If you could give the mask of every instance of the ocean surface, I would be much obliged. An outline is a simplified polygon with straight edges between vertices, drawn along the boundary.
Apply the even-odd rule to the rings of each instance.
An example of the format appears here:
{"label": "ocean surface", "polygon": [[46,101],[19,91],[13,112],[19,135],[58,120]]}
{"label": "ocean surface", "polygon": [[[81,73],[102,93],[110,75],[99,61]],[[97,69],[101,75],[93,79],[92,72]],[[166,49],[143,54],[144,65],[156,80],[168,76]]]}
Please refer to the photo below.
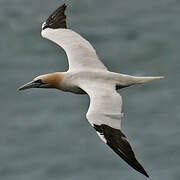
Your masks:
{"label": "ocean surface", "polygon": [[[131,168],[98,138],[95,132],[87,121],[85,117],[89,104],[89,99],[86,95],[82,96],[53,90],[33,89],[22,92],[16,91],[19,86],[31,80],[38,75],[58,71],[65,71],[68,67],[65,52],[56,45],[40,36],[41,23],[46,19],[53,10],[66,1],[56,0],[28,0],[0,0],[0,7],[0,137],[0,180],[7,180],[133,180],[142,180],[147,178]],[[180,1],[174,0],[115,0],[111,1],[103,0],[78,0],[74,1],[67,1],[68,8],[66,13],[68,27],[78,32],[90,41],[96,49],[100,58],[110,70],[133,75],[164,75],[165,79],[124,89],[119,91],[122,96],[124,117],[122,121],[122,130],[126,135],[133,148],[137,158],[146,170],[152,180],[180,180],[180,174],[180,19]]]}

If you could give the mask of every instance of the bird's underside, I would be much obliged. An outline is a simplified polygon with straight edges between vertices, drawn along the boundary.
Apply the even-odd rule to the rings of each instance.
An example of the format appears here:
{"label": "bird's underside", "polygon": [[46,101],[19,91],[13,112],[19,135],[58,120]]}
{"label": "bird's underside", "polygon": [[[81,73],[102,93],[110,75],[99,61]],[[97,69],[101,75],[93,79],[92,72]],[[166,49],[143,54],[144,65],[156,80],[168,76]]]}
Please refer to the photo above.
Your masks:
{"label": "bird's underside", "polygon": [[89,122],[94,128],[101,139],[116,153],[133,168],[148,177],[148,174],[137,160],[133,151],[126,137],[121,130],[120,124],[122,117],[121,106],[122,108],[122,100],[120,94],[115,90],[137,84],[144,83],[153,80],[163,78],[161,77],[139,77],[110,72],[99,59],[94,49],[88,41],[78,34],[70,29],[67,29],[65,11],[67,5],[64,4],[51,14],[43,24],[41,33],[43,37],[52,41],[64,49],[68,57],[69,69],[67,72],[60,73],[60,72],[43,75],[36,77],[34,80],[19,88],[21,90],[31,88],[54,88],[79,94],[88,94],[90,98],[90,105],[86,116]]}

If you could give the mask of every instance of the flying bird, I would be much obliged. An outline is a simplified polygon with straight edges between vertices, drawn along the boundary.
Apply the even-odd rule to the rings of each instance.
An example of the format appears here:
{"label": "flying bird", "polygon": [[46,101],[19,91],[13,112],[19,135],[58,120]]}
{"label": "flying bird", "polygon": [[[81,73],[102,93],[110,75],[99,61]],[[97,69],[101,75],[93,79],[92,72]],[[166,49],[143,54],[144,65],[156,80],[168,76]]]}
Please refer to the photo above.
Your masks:
{"label": "flying bird", "polygon": [[133,168],[147,177],[149,177],[142,165],[138,162],[132,149],[125,135],[121,130],[121,124],[122,114],[121,110],[122,106],[122,100],[120,94],[116,91],[119,89],[131,86],[137,84],[141,84],[149,81],[163,78],[162,76],[154,77],[140,77],[117,73],[109,71],[100,60],[91,44],[80,35],[72,30],[67,28],[65,11],[67,6],[64,4],[54,11],[42,25],[41,36],[52,41],[65,50],[68,59],[69,67],[68,72],[58,72],[41,75],[35,78],[30,82],[20,87],[19,90],[23,90],[31,88],[55,88],[59,90],[80,94],[87,94],[90,98],[90,105],[86,117],[91,125],[92,125],[100,138],[116,153]]}

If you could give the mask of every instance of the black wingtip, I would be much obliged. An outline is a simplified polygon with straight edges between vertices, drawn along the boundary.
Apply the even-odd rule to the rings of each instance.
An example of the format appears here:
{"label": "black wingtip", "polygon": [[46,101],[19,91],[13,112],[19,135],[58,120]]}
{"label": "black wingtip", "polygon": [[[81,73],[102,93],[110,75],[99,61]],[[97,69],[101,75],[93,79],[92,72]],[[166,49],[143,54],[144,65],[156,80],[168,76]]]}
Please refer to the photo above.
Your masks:
{"label": "black wingtip", "polygon": [[[64,3],[62,6],[64,9],[68,8],[66,7],[68,6]],[[60,7],[61,7],[61,6],[60,6]]]}
{"label": "black wingtip", "polygon": [[149,177],[149,176],[145,170],[144,171],[143,175],[144,174],[148,179]]}
{"label": "black wingtip", "polygon": [[144,174],[148,179],[149,177],[149,176],[146,172],[146,174]]}
{"label": "black wingtip", "polygon": [[148,178],[149,178],[149,176],[143,167],[139,170],[139,172]]}
{"label": "black wingtip", "polygon": [[149,177],[149,176],[146,172],[142,165],[138,162],[132,149],[129,143],[126,138],[126,137],[119,129],[115,129],[111,127],[104,124],[100,125],[95,125],[94,123],[94,127],[96,131],[102,135],[103,135],[107,142],[107,145],[112,148],[112,150],[116,153],[126,162],[133,168],[139,172],[147,177]]}
{"label": "black wingtip", "polygon": [[61,28],[67,28],[66,22],[66,18],[65,11],[67,7],[67,6],[64,2],[64,4],[57,8],[48,18],[45,23],[45,27],[44,25],[43,29],[48,28],[56,29]]}
{"label": "black wingtip", "polygon": [[64,13],[67,7],[67,5],[65,3],[63,4],[60,6],[58,6],[60,7],[56,9],[59,10],[57,9],[61,10],[62,9]]}
{"label": "black wingtip", "polygon": [[[118,149],[114,146],[111,145],[113,144],[106,144],[109,145],[111,147],[114,152],[115,152],[126,162],[133,168],[137,171],[142,174],[148,178],[149,178],[149,176],[143,167],[137,160],[135,156],[133,150],[132,152],[132,148],[131,151],[132,154],[129,156],[131,156],[129,159],[128,155],[125,155],[125,152],[119,150],[119,147]],[[128,145],[130,147],[131,149],[129,142]]]}

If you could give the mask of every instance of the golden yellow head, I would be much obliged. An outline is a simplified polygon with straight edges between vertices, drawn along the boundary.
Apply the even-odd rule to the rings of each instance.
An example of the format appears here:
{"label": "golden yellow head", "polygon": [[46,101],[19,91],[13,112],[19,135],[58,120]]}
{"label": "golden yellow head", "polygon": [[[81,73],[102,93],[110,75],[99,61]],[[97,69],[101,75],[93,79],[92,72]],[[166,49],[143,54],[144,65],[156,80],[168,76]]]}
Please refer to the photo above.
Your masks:
{"label": "golden yellow head", "polygon": [[50,88],[53,87],[51,88],[56,88],[59,84],[61,80],[61,76],[59,72],[54,72],[56,73],[52,73],[39,76],[36,78],[34,79],[41,79],[43,83],[47,84]]}
{"label": "golden yellow head", "polygon": [[62,77],[60,73],[61,72],[57,72],[53,73],[41,75],[33,79],[34,80],[20,87],[19,90],[23,90],[31,88],[58,88],[59,85],[62,79]]}

